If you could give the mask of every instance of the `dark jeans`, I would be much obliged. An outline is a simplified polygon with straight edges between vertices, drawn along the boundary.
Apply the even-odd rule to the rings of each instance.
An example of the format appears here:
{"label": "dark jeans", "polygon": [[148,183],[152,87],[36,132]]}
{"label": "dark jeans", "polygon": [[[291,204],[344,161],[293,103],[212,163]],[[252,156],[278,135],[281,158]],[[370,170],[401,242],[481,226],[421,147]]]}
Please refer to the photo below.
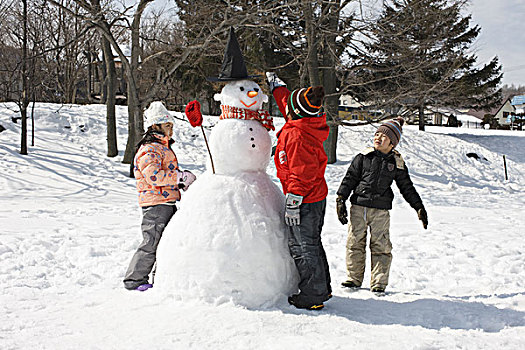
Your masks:
{"label": "dark jeans", "polygon": [[143,236],[143,240],[131,260],[123,281],[126,289],[135,289],[142,284],[148,284],[148,279],[156,260],[156,250],[162,236],[163,231],[177,209],[175,205],[156,205],[142,208],[143,218],[141,227]]}
{"label": "dark jeans", "polygon": [[300,276],[299,289],[302,296],[313,303],[317,303],[325,301],[327,297],[331,293],[329,268],[321,239],[321,233],[324,222],[324,218],[326,207],[326,199],[313,203],[305,203],[300,206],[300,225],[289,227],[289,249],[295,263]]}

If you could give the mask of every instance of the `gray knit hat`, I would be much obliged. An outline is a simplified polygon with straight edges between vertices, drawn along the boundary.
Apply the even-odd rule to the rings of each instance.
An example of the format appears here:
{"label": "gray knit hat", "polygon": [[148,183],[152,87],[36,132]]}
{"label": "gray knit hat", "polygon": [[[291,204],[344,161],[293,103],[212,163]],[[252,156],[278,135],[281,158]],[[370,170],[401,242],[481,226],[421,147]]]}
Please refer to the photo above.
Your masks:
{"label": "gray knit hat", "polygon": [[404,123],[404,119],[400,117],[396,118],[388,121],[379,126],[375,133],[380,132],[388,136],[394,148],[396,147],[400,140],[402,133],[402,127]]}

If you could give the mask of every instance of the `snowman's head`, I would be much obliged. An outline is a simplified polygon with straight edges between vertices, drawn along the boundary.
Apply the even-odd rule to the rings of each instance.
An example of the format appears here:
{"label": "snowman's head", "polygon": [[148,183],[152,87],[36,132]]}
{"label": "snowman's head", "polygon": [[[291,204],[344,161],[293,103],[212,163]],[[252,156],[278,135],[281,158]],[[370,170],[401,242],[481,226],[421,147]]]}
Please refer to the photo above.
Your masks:
{"label": "snowman's head", "polygon": [[230,82],[224,86],[220,93],[214,95],[214,99],[224,105],[240,108],[247,109],[254,111],[262,109],[262,104],[268,102],[268,96],[262,92],[262,90],[257,83],[249,80],[241,80]]}

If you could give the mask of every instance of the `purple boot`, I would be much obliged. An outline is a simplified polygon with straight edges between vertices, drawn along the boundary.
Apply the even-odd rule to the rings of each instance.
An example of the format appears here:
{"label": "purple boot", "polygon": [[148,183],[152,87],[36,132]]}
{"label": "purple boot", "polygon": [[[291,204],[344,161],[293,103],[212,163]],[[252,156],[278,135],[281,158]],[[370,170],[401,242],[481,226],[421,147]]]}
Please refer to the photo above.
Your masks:
{"label": "purple boot", "polygon": [[139,286],[135,289],[142,292],[148,290],[148,289],[153,287],[153,285],[151,284],[143,284]]}

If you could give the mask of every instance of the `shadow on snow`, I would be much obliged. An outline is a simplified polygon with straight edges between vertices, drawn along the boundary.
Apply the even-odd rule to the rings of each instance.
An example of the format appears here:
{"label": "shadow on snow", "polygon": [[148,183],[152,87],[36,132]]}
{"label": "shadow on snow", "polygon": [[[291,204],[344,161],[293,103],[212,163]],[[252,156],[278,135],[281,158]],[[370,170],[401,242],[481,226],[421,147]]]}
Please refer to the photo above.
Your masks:
{"label": "shadow on snow", "polygon": [[[318,312],[293,310],[297,312],[312,315],[324,315],[329,314],[345,318],[351,321],[372,325],[390,325],[419,326],[425,328],[438,330],[444,328],[463,330],[471,330],[480,329],[486,332],[498,332],[507,327],[525,327],[525,312],[508,309],[500,309],[496,307],[478,302],[471,302],[460,300],[440,300],[428,298],[407,302],[396,302],[372,298],[368,299],[357,299],[335,296],[326,304],[324,311]],[[291,313],[287,307],[283,312]]]}

